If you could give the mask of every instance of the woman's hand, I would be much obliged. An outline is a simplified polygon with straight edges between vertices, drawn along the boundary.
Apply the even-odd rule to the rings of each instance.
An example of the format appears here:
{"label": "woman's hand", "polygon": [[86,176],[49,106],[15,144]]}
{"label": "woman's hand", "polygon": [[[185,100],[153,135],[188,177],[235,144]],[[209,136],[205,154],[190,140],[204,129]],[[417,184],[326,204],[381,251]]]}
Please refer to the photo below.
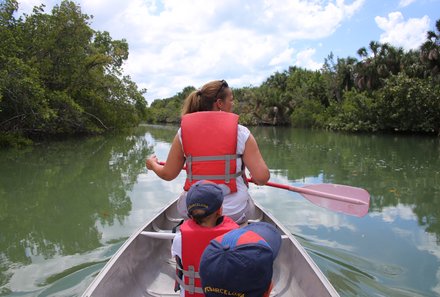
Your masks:
{"label": "woman's hand", "polygon": [[158,159],[155,154],[152,155],[146,159],[146,165],[147,169],[154,171],[161,179],[169,181],[177,177],[180,173],[184,165],[185,160],[184,158],[183,151],[178,135],[176,135],[171,146],[165,165],[161,165]]}
{"label": "woman's hand", "polygon": [[150,170],[154,170],[154,166],[157,164],[159,164],[159,161],[155,154],[152,155],[146,159],[146,168]]}

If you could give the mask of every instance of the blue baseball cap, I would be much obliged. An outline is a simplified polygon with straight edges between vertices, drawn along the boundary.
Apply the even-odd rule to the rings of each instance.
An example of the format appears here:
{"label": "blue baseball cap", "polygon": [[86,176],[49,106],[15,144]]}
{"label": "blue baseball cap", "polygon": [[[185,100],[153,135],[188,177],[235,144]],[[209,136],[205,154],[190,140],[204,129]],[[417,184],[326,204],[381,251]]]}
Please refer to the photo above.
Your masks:
{"label": "blue baseball cap", "polygon": [[273,263],[279,251],[281,244],[281,236],[278,230],[272,224],[261,222],[256,222],[245,227],[233,230],[212,240],[203,253],[201,259],[199,271],[204,294],[208,297],[233,296],[260,297],[264,295],[269,289],[271,284],[273,272]]}
{"label": "blue baseball cap", "polygon": [[187,194],[186,199],[186,203],[188,215],[191,217],[194,210],[199,209],[204,210],[204,214],[198,214],[197,217],[205,217],[213,213],[222,207],[223,199],[223,192],[221,188],[216,184],[212,182],[204,180],[202,180],[192,185]]}

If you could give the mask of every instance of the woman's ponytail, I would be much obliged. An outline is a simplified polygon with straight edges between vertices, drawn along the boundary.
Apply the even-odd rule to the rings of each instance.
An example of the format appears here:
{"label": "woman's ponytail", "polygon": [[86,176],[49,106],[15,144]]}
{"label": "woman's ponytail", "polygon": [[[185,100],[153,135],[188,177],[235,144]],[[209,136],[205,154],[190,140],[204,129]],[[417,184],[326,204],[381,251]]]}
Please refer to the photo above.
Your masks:
{"label": "woman's ponytail", "polygon": [[209,111],[213,110],[213,106],[217,99],[220,99],[224,100],[225,96],[225,89],[229,87],[224,80],[218,80],[209,82],[200,89],[194,91],[189,94],[186,98],[184,104],[182,108],[182,116],[186,114],[195,112],[204,111]]}
{"label": "woman's ponytail", "polygon": [[184,104],[182,108],[182,116],[186,114],[195,112],[200,111],[201,99],[201,94],[200,90],[197,90],[192,92],[188,95],[184,102]]}

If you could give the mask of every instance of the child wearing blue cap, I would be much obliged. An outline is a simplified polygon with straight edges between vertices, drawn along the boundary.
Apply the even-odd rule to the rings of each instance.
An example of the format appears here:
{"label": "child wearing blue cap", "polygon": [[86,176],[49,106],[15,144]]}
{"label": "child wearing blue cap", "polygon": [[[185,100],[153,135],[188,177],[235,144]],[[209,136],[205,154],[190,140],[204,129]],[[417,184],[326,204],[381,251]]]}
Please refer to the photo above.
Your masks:
{"label": "child wearing blue cap", "polygon": [[176,274],[176,282],[175,291],[180,290],[182,296],[204,296],[199,276],[199,268],[200,258],[204,250],[212,239],[229,231],[239,227],[231,218],[222,215],[223,191],[217,184],[203,180],[192,185],[187,194],[186,203],[189,220],[187,220],[180,226],[180,233],[177,233],[171,248],[172,256],[176,258],[177,265]]}
{"label": "child wearing blue cap", "polygon": [[268,297],[271,291],[272,287],[273,263],[278,254],[281,244],[281,236],[279,232],[273,225],[263,222],[257,222],[242,228],[231,231],[212,240],[205,250],[201,258],[200,265],[200,275],[203,291],[206,297],[227,297],[234,296],[257,297]]}

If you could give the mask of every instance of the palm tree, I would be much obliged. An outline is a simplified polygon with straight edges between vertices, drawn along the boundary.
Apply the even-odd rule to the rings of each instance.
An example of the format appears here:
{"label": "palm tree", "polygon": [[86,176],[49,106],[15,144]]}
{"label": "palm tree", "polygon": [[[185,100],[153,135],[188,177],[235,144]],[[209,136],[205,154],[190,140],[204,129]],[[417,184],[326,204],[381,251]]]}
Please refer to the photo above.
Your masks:
{"label": "palm tree", "polygon": [[387,43],[381,45],[379,53],[378,70],[379,75],[380,74],[381,78],[387,78],[390,74],[397,75],[402,69],[402,61],[404,54],[403,48],[399,47],[394,47]]}
{"label": "palm tree", "polygon": [[440,79],[440,23],[440,19],[436,21],[436,27],[437,33],[433,31],[427,31],[427,40],[422,45],[420,51],[420,58],[422,62],[426,67],[426,71],[425,76],[437,77],[437,79]]}
{"label": "palm tree", "polygon": [[381,48],[382,47],[380,43],[375,41],[370,41],[369,46],[370,49],[373,55],[373,59],[376,59],[379,52],[379,48],[380,50]]}
{"label": "palm tree", "polygon": [[380,48],[380,44],[376,42],[370,41],[369,48],[372,54],[369,54],[368,50],[364,47],[360,48],[357,52],[362,59],[361,61],[356,64],[356,69],[354,77],[355,83],[357,87],[361,90],[368,90],[370,91],[376,88],[378,84],[378,75],[376,67],[378,50]]}
{"label": "palm tree", "polygon": [[414,78],[420,78],[420,79],[424,78],[424,76],[425,68],[423,63],[421,63],[420,59],[421,51],[419,50],[411,50],[403,54],[402,61],[402,68],[401,70],[408,76]]}
{"label": "palm tree", "polygon": [[[387,78],[391,75],[397,75],[402,69],[402,60],[405,53],[401,47],[398,48],[394,47],[387,43],[382,44],[378,42],[371,41],[369,45],[369,51],[364,47],[360,48],[357,53],[362,59],[362,61],[358,62],[356,66],[355,81],[357,87],[361,90],[374,90],[382,86],[383,80]],[[368,54],[370,50],[371,54]]]}

